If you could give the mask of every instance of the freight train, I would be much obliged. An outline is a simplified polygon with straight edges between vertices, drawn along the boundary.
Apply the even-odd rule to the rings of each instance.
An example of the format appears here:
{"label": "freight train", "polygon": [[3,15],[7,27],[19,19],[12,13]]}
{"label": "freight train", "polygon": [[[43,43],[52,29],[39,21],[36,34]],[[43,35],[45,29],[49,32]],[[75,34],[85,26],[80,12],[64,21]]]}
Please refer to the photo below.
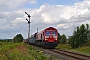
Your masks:
{"label": "freight train", "polygon": [[40,46],[46,48],[55,48],[57,46],[58,42],[58,30],[56,28],[52,27],[49,27],[40,32],[38,32],[30,36],[31,37],[23,41],[26,43],[35,45]]}

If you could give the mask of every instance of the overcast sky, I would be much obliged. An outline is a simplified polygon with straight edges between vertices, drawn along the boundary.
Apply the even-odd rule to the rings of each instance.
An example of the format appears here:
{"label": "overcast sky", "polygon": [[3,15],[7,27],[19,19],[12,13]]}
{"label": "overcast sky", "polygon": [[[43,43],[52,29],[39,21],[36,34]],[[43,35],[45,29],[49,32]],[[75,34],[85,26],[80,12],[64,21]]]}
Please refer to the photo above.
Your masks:
{"label": "overcast sky", "polygon": [[24,38],[27,38],[28,36],[28,24],[26,20],[26,17],[28,20],[28,16],[24,13],[26,12],[30,14],[31,16],[30,20],[31,20],[30,34],[34,34],[35,33],[37,28],[40,30],[38,31],[40,31],[46,28],[46,27],[50,27],[50,26],[54,27],[58,29],[58,31],[61,35],[64,34],[67,36],[69,36],[73,34],[73,30],[78,26],[80,26],[82,24],[88,24],[86,23],[90,24],[90,0],[0,0],[0,38],[12,38],[17,34],[22,34]]}

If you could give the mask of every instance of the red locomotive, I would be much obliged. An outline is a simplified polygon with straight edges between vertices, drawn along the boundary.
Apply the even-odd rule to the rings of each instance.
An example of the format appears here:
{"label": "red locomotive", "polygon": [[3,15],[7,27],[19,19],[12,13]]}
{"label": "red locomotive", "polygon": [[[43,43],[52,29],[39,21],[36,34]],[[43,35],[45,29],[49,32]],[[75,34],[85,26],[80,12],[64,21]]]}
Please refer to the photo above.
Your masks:
{"label": "red locomotive", "polygon": [[49,27],[40,32],[38,32],[32,35],[28,41],[28,43],[40,46],[47,48],[55,48],[57,46],[58,42],[58,33],[57,29],[52,27]]}

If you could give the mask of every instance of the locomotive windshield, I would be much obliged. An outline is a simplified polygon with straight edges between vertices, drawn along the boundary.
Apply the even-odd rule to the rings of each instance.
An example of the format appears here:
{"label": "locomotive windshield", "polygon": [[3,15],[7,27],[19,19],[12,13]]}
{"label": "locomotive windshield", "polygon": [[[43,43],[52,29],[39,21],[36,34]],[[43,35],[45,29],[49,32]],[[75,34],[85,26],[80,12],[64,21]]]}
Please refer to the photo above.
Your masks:
{"label": "locomotive windshield", "polygon": [[56,31],[52,31],[52,35],[56,35]]}
{"label": "locomotive windshield", "polygon": [[51,34],[52,35],[56,35],[56,31],[46,31],[46,35],[50,35]]}
{"label": "locomotive windshield", "polygon": [[46,35],[50,35],[50,31],[46,31]]}

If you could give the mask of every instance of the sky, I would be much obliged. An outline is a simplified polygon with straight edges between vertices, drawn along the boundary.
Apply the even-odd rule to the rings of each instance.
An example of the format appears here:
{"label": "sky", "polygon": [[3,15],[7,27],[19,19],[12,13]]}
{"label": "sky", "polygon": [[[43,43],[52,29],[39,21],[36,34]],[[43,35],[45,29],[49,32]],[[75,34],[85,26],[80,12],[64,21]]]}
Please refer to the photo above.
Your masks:
{"label": "sky", "polygon": [[3,39],[11,39],[18,34],[22,34],[23,37],[26,38],[28,37],[28,22],[26,21],[26,17],[28,20],[28,16],[24,13],[26,12],[31,15],[30,20],[31,21],[30,26],[30,35],[35,33],[38,27],[39,31],[41,31],[46,28],[48,27],[52,27],[56,28],[61,35],[64,34],[67,36],[71,36],[73,33],[73,31],[76,27],[81,25],[82,24],[90,24],[90,0],[0,0],[0,38]]}

